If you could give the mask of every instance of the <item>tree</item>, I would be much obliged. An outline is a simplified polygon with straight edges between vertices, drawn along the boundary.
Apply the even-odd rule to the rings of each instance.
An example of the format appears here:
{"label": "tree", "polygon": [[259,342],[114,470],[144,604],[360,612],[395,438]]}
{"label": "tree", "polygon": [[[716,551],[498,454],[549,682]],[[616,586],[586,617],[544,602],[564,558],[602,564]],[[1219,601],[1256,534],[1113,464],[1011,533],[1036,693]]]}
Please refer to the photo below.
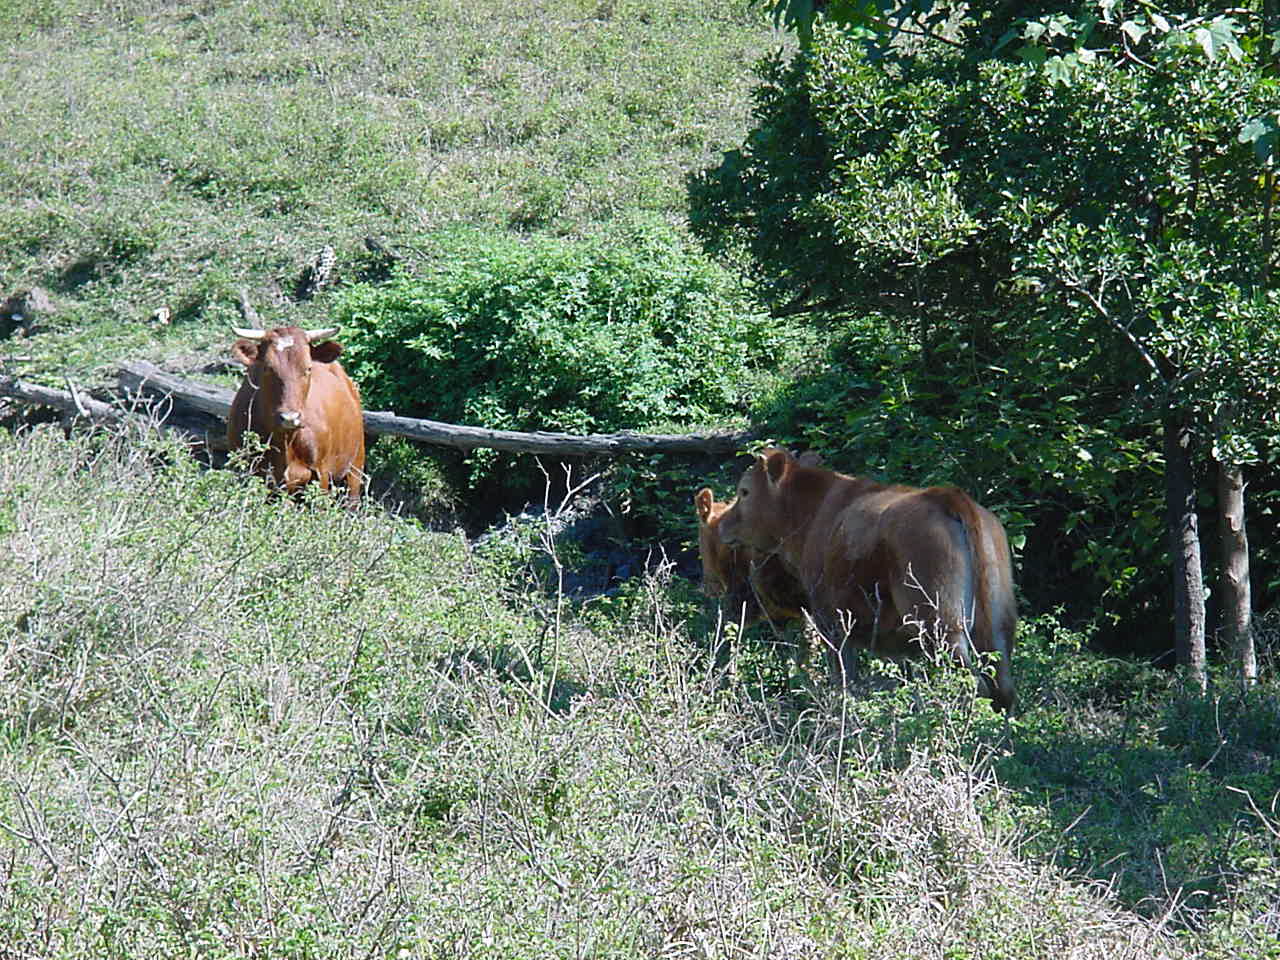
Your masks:
{"label": "tree", "polygon": [[988,364],[1034,376],[1049,391],[1096,390],[1098,403],[1080,405],[1081,416],[1118,414],[1163,453],[1179,659],[1203,687],[1204,610],[1196,498],[1197,481],[1217,449],[1228,472],[1257,456],[1258,443],[1276,435],[1273,409],[1280,379],[1271,223],[1278,130],[1274,57],[1280,44],[1260,10],[1215,13],[1197,6],[1104,0],[1073,5],[982,0],[956,9],[924,0],[899,4],[781,0],[770,7],[802,34],[802,51],[790,64],[766,63],[757,105],[758,128],[744,146],[691,184],[692,224],[713,251],[743,256],[764,295],[779,312],[876,309],[912,330],[925,347],[963,337]]}

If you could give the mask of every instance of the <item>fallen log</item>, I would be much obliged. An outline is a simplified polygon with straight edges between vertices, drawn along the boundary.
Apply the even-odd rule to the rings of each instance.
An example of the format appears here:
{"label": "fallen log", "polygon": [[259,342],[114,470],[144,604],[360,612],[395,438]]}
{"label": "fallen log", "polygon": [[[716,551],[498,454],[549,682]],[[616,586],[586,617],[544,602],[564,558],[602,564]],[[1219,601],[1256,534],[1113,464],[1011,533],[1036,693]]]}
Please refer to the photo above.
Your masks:
{"label": "fallen log", "polygon": [[66,391],[31,383],[8,376],[0,376],[0,395],[31,405],[48,406],[98,423],[107,422],[120,422],[130,415],[110,405],[92,398],[68,384],[71,389]]}
{"label": "fallen log", "polygon": [[184,380],[167,373],[145,361],[125,361],[117,367],[117,382],[121,391],[127,397],[138,398],[145,394],[172,398],[174,402],[214,416],[224,421],[228,418],[234,391],[213,385]]}
{"label": "fallen log", "polygon": [[186,441],[217,449],[226,449],[224,430],[210,431],[203,424],[191,422],[187,417],[165,415],[165,411],[135,408],[123,409],[93,398],[68,381],[66,391],[32,383],[8,376],[0,376],[0,397],[11,399],[27,405],[48,407],[63,411],[66,420],[82,419],[95,424],[120,423],[133,419],[149,420],[164,429],[176,434]]}
{"label": "fallen log", "polygon": [[[398,416],[394,412],[366,411],[364,415],[365,431],[371,435],[395,435],[430,444],[468,450],[484,447],[512,452],[568,456],[595,455],[613,456],[633,452],[733,454],[752,438],[751,432],[676,434],[642,434],[629,432],[601,435],[575,435],[545,432],[530,433],[482,428]],[[144,361],[128,361],[119,365],[117,377],[122,391],[129,396],[147,393],[171,397],[175,404],[183,404],[225,420],[229,416],[233,390],[184,380],[167,373]]]}

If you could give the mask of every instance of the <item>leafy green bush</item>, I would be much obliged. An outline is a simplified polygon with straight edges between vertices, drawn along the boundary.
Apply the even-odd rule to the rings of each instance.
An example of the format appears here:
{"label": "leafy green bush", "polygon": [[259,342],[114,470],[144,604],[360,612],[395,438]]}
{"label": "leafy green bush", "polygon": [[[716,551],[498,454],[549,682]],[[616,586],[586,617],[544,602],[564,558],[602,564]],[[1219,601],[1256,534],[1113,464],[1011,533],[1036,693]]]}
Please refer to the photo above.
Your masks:
{"label": "leafy green bush", "polygon": [[[398,275],[385,283],[352,285],[339,294],[335,318],[343,327],[344,363],[361,386],[368,407],[395,409],[399,414],[500,429],[557,431],[583,435],[628,430],[671,431],[741,420],[753,399],[779,380],[771,371],[788,344],[787,329],[752,307],[730,275],[661,226],[639,225],[612,240],[573,241],[537,236],[523,239],[464,229],[430,238],[436,267],[423,275]],[[685,463],[653,474],[662,491],[636,492],[653,529],[683,530],[689,526],[687,501],[699,478]],[[470,484],[509,484],[495,466],[513,462],[487,449],[469,455]],[[620,483],[645,482],[643,468],[620,473]],[[516,470],[512,477],[540,476],[533,470]]]}
{"label": "leafy green bush", "polygon": [[773,359],[781,340],[775,324],[748,304],[727,273],[659,229],[641,228],[620,242],[525,239],[466,229],[431,238],[438,251],[436,270],[421,276],[400,276],[383,285],[353,285],[338,299],[336,319],[344,327],[345,364],[362,385],[367,404],[411,415],[496,428],[557,430],[580,433],[702,423],[742,412],[754,375]]}

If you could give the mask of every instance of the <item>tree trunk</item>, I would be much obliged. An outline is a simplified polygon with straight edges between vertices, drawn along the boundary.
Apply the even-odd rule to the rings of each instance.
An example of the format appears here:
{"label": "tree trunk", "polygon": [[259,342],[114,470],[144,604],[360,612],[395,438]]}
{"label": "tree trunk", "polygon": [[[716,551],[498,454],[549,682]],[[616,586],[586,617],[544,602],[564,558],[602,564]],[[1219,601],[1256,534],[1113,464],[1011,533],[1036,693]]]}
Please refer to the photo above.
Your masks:
{"label": "tree trunk", "polygon": [[1172,560],[1175,625],[1175,647],[1178,666],[1185,667],[1202,692],[1207,688],[1205,653],[1205,602],[1201,562],[1196,497],[1190,453],[1191,430],[1180,411],[1168,410],[1164,417],[1164,445],[1166,461],[1166,486],[1167,520]]}
{"label": "tree trunk", "polygon": [[1239,465],[1219,462],[1217,479],[1220,537],[1223,554],[1220,587],[1223,631],[1230,647],[1235,652],[1242,682],[1246,688],[1257,682],[1257,663],[1251,627],[1251,599],[1248,543],[1245,523],[1243,474]]}

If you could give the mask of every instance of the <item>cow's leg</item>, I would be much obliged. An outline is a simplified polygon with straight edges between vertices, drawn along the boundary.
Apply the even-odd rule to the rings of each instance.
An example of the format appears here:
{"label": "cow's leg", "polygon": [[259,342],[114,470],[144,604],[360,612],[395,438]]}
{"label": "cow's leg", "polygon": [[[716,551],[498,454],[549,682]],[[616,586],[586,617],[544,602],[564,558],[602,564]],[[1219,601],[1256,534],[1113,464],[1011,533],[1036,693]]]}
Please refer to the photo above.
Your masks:
{"label": "cow's leg", "polygon": [[347,471],[347,476],[343,476],[343,483],[347,485],[347,506],[355,508],[356,504],[360,503],[360,485],[363,474],[355,468]]}
{"label": "cow's leg", "polygon": [[290,494],[294,494],[312,480],[315,472],[308,466],[295,462],[289,464],[284,473],[284,487]]}

